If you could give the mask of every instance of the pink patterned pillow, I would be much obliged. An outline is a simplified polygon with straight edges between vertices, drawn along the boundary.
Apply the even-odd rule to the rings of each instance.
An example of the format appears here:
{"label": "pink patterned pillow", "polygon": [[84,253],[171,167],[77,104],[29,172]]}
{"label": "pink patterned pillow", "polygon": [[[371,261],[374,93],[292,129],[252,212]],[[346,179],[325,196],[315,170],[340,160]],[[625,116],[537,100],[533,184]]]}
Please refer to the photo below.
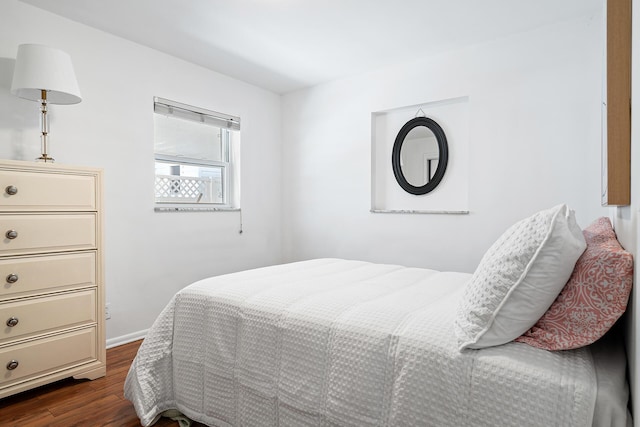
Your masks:
{"label": "pink patterned pillow", "polygon": [[533,327],[515,340],[546,350],[565,350],[577,348],[593,343],[605,334],[625,311],[632,285],[633,267],[633,256],[624,250],[617,240],[609,218],[604,217],[598,219],[583,231],[588,247],[578,260],[571,277],[557,298],[548,310]]}

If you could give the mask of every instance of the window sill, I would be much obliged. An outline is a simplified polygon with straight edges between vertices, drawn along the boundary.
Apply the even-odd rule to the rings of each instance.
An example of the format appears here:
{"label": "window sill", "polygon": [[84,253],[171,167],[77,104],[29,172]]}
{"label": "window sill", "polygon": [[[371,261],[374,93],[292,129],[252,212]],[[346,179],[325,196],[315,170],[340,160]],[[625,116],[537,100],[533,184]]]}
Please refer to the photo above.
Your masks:
{"label": "window sill", "polygon": [[242,210],[240,208],[226,207],[194,207],[184,206],[176,207],[178,206],[173,206],[159,207],[158,206],[154,207],[154,212],[239,212]]}
{"label": "window sill", "polygon": [[391,210],[371,209],[369,212],[379,214],[426,214],[459,215],[465,215],[469,214],[469,210]]}

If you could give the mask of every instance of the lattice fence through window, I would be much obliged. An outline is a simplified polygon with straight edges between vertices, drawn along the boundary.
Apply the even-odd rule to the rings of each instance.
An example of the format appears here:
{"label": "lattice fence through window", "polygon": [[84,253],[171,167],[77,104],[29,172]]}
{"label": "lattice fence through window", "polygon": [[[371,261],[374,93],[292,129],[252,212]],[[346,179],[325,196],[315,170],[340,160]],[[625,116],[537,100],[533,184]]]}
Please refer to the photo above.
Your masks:
{"label": "lattice fence through window", "polygon": [[198,203],[210,203],[214,202],[212,199],[213,180],[209,178],[185,177],[175,176],[157,175],[155,181],[155,196],[157,201],[181,202]]}

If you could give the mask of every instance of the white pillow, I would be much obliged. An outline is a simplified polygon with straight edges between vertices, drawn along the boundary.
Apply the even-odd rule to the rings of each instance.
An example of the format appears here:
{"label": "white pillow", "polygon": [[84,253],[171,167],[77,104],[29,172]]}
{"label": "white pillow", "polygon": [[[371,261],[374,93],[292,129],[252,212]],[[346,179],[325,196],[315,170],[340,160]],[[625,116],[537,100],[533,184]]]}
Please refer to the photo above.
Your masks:
{"label": "white pillow", "polygon": [[466,287],[458,306],[454,324],[454,328],[460,350],[467,348],[481,348],[504,344],[513,340],[533,326],[552,304],[568,280],[578,259],[586,247],[583,235],[575,220],[574,213],[564,204],[537,213],[511,226],[487,251]]}

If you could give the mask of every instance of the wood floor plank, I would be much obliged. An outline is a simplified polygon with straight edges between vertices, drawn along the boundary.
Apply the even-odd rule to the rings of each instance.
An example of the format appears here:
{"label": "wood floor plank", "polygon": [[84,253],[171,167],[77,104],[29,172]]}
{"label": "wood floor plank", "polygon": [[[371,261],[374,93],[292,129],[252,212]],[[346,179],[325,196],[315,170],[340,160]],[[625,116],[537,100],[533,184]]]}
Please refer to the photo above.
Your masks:
{"label": "wood floor plank", "polygon": [[28,414],[15,421],[13,425],[8,423],[2,425],[12,425],[16,427],[33,427],[50,426],[54,426],[56,423],[55,417],[48,412],[49,411],[45,411],[37,414]]}
{"label": "wood floor plank", "polygon": [[[109,395],[92,401],[89,406],[85,401],[85,407],[81,407],[79,408],[72,404],[68,406],[61,405],[56,409],[61,409],[60,411],[52,412],[57,422],[67,425],[86,421],[89,411],[90,413],[91,419],[107,419],[111,417],[111,411],[114,411],[123,401],[114,395]],[[69,409],[65,411],[66,407]]]}
{"label": "wood floor plank", "polygon": [[[40,420],[52,419],[53,417],[46,407],[39,406],[39,402],[35,401],[33,405],[22,405],[14,407],[11,407],[11,410],[3,409],[0,418],[0,425],[5,426],[15,425],[16,426],[21,426],[29,422]],[[43,422],[41,425],[49,425]]]}
{"label": "wood floor plank", "polygon": [[84,399],[88,392],[92,390],[87,381],[80,380],[80,381],[70,379],[57,383],[58,387],[47,389],[42,389],[40,394],[37,397],[40,404],[50,409],[60,404],[60,402],[65,402],[71,399]]}
{"label": "wood floor plank", "polygon": [[99,391],[82,395],[64,399],[64,400],[48,406],[49,411],[56,417],[70,413],[82,413],[90,408],[93,412],[120,400],[118,396],[114,395],[102,395]]}
{"label": "wood floor plank", "polygon": [[52,416],[44,404],[43,406],[36,394],[29,393],[28,398],[23,400],[16,396],[9,397],[4,399],[0,399],[0,426],[11,425],[18,425],[17,422],[29,415],[36,417],[43,415]]}

